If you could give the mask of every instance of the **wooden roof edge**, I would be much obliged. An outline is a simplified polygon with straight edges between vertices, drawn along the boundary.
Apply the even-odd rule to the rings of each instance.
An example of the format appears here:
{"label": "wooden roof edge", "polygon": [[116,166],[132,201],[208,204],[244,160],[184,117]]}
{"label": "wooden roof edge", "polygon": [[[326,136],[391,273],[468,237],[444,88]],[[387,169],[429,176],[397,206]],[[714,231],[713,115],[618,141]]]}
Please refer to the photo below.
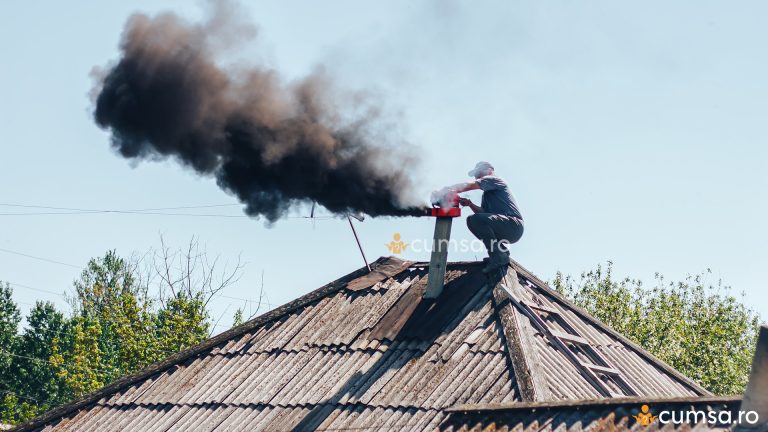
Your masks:
{"label": "wooden roof edge", "polygon": [[[100,389],[46,412],[41,415],[15,427],[9,430],[13,432],[30,431],[43,426],[87,406],[97,402],[101,399],[129,387],[134,384],[215,347],[225,341],[242,335],[256,328],[279,318],[341,289],[350,281],[368,273],[367,267],[362,267],[356,270],[281,306],[256,317],[236,327],[232,328],[183,351],[177,353],[132,374],[123,377]],[[372,269],[394,260],[403,261],[398,258],[390,256],[379,258],[371,264]]]}
{"label": "wooden roof edge", "polygon": [[513,268],[548,294],[552,296],[555,300],[574,311],[579,316],[588,321],[610,335],[616,338],[642,357],[651,362],[656,366],[675,378],[693,391],[698,393],[702,396],[714,396],[714,394],[706,389],[665,362],[612,328],[595,317],[580,307],[576,305],[569,299],[551,287],[546,283],[514,260],[510,260]]}
{"label": "wooden roof edge", "polygon": [[733,396],[712,396],[678,397],[669,398],[639,397],[606,398],[596,399],[574,400],[517,402],[486,404],[464,404],[446,408],[444,412],[453,413],[486,412],[513,411],[541,409],[610,407],[615,406],[637,404],[645,404],[649,405],[660,404],[721,404],[740,403],[742,399],[741,395]]}

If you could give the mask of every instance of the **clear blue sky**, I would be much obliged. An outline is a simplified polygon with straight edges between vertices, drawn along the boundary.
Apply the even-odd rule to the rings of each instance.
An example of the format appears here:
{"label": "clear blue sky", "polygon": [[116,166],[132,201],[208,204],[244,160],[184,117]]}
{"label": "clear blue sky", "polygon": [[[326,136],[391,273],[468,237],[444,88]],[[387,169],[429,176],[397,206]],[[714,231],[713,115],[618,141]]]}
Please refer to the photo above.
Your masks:
{"label": "clear blue sky", "polygon": [[[476,160],[490,160],[512,186],[526,219],[526,235],[513,251],[514,257],[537,275],[550,280],[557,270],[575,274],[611,259],[618,274],[641,278],[649,285],[657,271],[674,280],[711,267],[712,275],[746,294],[746,301],[768,318],[768,227],[767,131],[765,120],[768,110],[767,4],[763,2],[511,2],[403,1],[249,2],[247,9],[261,30],[257,43],[242,52],[245,58],[280,69],[288,79],[300,77],[322,64],[345,88],[369,90],[400,118],[402,128],[422,158],[420,194],[463,179]],[[87,208],[124,209],[236,203],[209,179],[198,178],[171,162],[130,165],[110,151],[107,133],[97,128],[90,118],[91,69],[118,58],[117,45],[126,18],[133,12],[174,11],[195,20],[204,14],[201,4],[183,1],[36,2],[2,2],[0,18],[0,203]],[[0,216],[0,248],[80,266],[113,247],[126,256],[157,245],[159,232],[173,245],[182,245],[194,235],[225,260],[235,260],[239,253],[248,264],[243,279],[224,293],[232,297],[256,298],[262,272],[271,304],[284,303],[362,265],[346,221],[289,219],[267,229],[262,222],[246,219],[107,214]],[[0,279],[60,293],[68,290],[79,269],[0,252]],[[380,219],[357,225],[369,259],[389,254],[384,245],[398,231],[405,241],[432,236],[433,220]],[[65,308],[63,297],[16,286],[15,296],[25,311],[36,299],[48,299]],[[227,326],[240,301],[218,297],[213,304],[214,315]],[[454,239],[471,238],[462,221],[454,228]],[[236,206],[195,212],[241,214]],[[0,214],[34,211],[1,206]],[[454,253],[451,260],[475,259],[474,255]],[[404,257],[425,260],[428,255],[409,252]]]}

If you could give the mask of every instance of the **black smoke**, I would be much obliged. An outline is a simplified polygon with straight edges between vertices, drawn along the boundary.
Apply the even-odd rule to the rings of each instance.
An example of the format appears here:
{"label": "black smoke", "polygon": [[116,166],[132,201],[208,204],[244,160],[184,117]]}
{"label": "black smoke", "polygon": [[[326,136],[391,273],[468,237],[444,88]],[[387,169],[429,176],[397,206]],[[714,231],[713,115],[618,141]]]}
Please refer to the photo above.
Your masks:
{"label": "black smoke", "polygon": [[264,67],[223,67],[217,59],[219,52],[232,52],[253,29],[236,20],[226,5],[219,4],[211,18],[200,24],[190,23],[175,15],[168,13],[152,17],[137,13],[128,20],[121,40],[119,60],[102,72],[96,86],[94,116],[97,124],[111,132],[111,144],[122,157],[137,160],[174,159],[202,175],[214,177],[221,188],[233,194],[245,205],[245,213],[275,221],[297,205],[314,201],[335,213],[363,212],[373,216],[410,214],[417,206],[406,197],[413,192],[412,176],[414,161],[406,144],[392,143],[397,137],[381,135],[383,129],[375,109],[337,108],[333,104],[345,99],[332,92],[330,80],[320,71],[296,82],[285,83],[275,71]]}

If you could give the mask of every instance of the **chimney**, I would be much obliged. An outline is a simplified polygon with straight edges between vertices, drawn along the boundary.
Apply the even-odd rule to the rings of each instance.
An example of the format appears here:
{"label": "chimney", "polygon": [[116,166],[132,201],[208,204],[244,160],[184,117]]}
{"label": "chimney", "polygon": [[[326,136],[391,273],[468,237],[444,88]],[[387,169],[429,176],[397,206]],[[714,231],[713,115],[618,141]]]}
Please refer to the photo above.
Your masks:
{"label": "chimney", "polygon": [[747,424],[741,423],[736,430],[768,430],[768,326],[761,326],[757,346],[753,360],[748,384],[743,397],[740,410],[746,413],[750,411],[756,412],[758,416],[757,424]]}
{"label": "chimney", "polygon": [[461,211],[460,207],[439,208],[431,208],[426,216],[431,216],[436,218],[434,236],[428,276],[427,287],[423,297],[433,299],[438,297],[442,293],[446,270],[448,249],[453,218],[457,217],[461,215]]}

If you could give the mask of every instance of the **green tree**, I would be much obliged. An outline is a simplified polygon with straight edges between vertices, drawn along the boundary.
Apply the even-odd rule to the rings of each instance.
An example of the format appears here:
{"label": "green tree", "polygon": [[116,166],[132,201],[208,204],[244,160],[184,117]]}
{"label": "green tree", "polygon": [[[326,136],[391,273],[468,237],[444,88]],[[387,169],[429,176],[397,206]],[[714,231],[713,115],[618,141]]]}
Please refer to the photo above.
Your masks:
{"label": "green tree", "polygon": [[101,348],[101,341],[103,334],[99,321],[85,316],[73,318],[72,341],[69,347],[60,345],[58,339],[54,339],[50,361],[57,369],[57,377],[63,380],[72,396],[79,397],[98,389],[107,383],[112,371],[104,368],[104,353]]}
{"label": "green tree", "polygon": [[136,274],[136,265],[128,260],[117,255],[116,251],[108,251],[103,257],[91,259],[78,280],[74,282],[75,296],[70,299],[75,315],[72,320],[72,336],[70,344],[59,340],[55,347],[57,351],[55,356],[51,357],[58,368],[58,376],[63,379],[73,396],[79,396],[99,388],[119,377],[135,371],[164,357],[169,351],[162,350],[156,337],[158,320],[152,302]]}
{"label": "green tree", "polygon": [[54,343],[63,339],[71,343],[69,323],[62,313],[56,310],[52,303],[38,301],[30,311],[27,317],[27,325],[18,341],[12,367],[15,379],[14,386],[18,392],[36,402],[32,408],[23,411],[24,415],[33,415],[44,411],[69,399],[71,395],[64,381],[58,376],[56,368],[50,361],[53,354]]}
{"label": "green tree", "polygon": [[[120,257],[115,251],[108,251],[104,256],[91,260],[74,285],[76,294],[69,300],[75,312],[70,324],[71,335],[68,340],[55,340],[50,358],[70,394],[76,397],[97,389],[123,375],[134,372],[171,354],[202,342],[209,336],[210,326],[207,304],[213,295],[236,280],[241,268],[239,264],[230,272],[217,270],[217,259],[209,260],[194,238],[186,249],[173,251],[163,243],[160,252],[153,253],[153,260],[145,264],[142,272],[141,263]],[[149,292],[156,292],[156,297],[150,297]]]}
{"label": "green tree", "polygon": [[559,272],[552,283],[555,288],[600,320],[634,341],[662,360],[716,394],[741,394],[746,384],[756,343],[760,319],[757,313],[747,307],[719,280],[714,283],[707,282],[711,272],[690,276],[680,282],[667,282],[657,273],[655,287],[645,289],[640,281],[628,278],[615,280],[612,273],[612,263],[608,262],[607,266],[583,273],[578,281]]}
{"label": "green tree", "polygon": [[208,337],[209,331],[208,313],[204,305],[204,301],[199,294],[194,297],[187,297],[184,293],[170,299],[164,308],[160,310],[157,316],[156,334],[160,349],[167,352],[176,352],[200,343]]}
{"label": "green tree", "polygon": [[0,421],[8,422],[13,421],[18,415],[19,406],[12,366],[13,365],[15,349],[18,344],[18,326],[21,316],[17,306],[12,297],[13,291],[9,284],[0,282],[0,410]]}
{"label": "green tree", "polygon": [[0,423],[13,424],[19,423],[31,418],[38,414],[40,412],[37,407],[37,401],[30,399],[26,399],[13,393],[5,392],[0,398]]}
{"label": "green tree", "polygon": [[13,291],[9,284],[0,282],[0,378],[4,382],[8,380],[13,357],[12,358],[13,351],[17,343],[17,339],[18,325],[21,319],[20,312],[12,297]]}
{"label": "green tree", "polygon": [[148,263],[124,258],[109,250],[104,256],[90,260],[85,269],[74,283],[74,294],[68,298],[74,312],[68,319],[51,304],[38,302],[27,317],[27,325],[22,334],[17,334],[21,315],[12,299],[11,286],[0,284],[0,422],[15,423],[27,420],[43,411],[96,390],[126,374],[134,372],[179,351],[199,343],[208,337],[211,327],[207,305],[212,296],[238,279],[242,267],[239,262],[232,270],[217,268],[218,258],[210,260],[194,238],[186,249],[173,251],[162,243],[162,249]]}
{"label": "green tree", "polygon": [[85,270],[74,284],[76,295],[72,302],[73,308],[82,319],[82,325],[100,329],[97,338],[101,361],[100,368],[104,370],[106,381],[110,381],[155,361],[160,357],[152,337],[154,320],[151,301],[135,276],[135,266],[114,251],[108,251],[103,257],[90,260]]}
{"label": "green tree", "polygon": [[243,310],[242,308],[238,308],[234,314],[233,317],[233,323],[232,327],[236,327],[244,323],[245,322]]}

